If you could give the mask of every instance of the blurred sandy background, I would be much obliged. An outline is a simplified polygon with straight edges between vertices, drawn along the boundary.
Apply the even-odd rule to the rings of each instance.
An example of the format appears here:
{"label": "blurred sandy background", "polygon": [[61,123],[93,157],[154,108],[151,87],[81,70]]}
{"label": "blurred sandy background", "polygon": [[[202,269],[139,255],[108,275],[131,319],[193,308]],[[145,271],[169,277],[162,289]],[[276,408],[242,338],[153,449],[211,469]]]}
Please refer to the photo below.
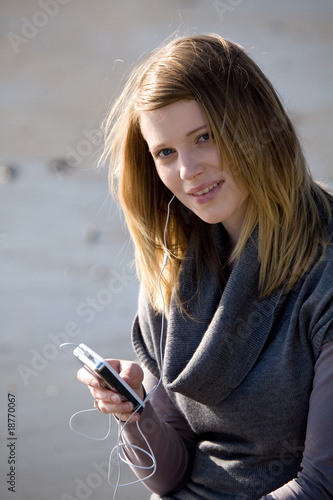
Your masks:
{"label": "blurred sandy background", "polygon": [[[310,166],[316,177],[333,185],[332,149],[333,83],[333,2],[329,0],[169,0],[125,0],[119,3],[112,0],[0,0],[1,57],[0,162],[0,274],[1,278],[0,347],[1,376],[0,411],[0,496],[2,500],[35,500],[112,499],[113,491],[105,479],[109,453],[116,441],[116,427],[106,442],[94,442],[70,432],[68,421],[73,412],[93,406],[90,394],[76,379],[77,364],[56,347],[63,341],[84,342],[106,357],[134,358],[130,343],[130,328],[136,310],[137,282],[131,265],[133,254],[121,217],[108,193],[106,170],[97,173],[93,168],[101,145],[95,134],[113,97],[117,94],[126,76],[139,57],[153,49],[176,30],[181,33],[216,32],[244,45],[269,76],[282,97],[300,133]],[[7,414],[8,392],[16,398],[15,492],[8,491],[9,456]],[[95,412],[79,418],[76,423],[81,432],[96,432],[107,424],[104,416]],[[142,484],[118,489],[117,500],[145,499],[150,496]],[[122,466],[122,483],[133,479]]]}

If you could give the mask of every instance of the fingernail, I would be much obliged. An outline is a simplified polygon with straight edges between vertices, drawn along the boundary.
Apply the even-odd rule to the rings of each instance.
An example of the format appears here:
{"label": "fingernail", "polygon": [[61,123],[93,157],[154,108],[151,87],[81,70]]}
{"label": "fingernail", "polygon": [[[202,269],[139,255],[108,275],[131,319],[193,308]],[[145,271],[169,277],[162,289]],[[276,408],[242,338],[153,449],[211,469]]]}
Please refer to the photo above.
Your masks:
{"label": "fingernail", "polygon": [[112,400],[110,401],[117,404],[120,403],[120,399],[119,396],[115,395],[112,395],[110,399]]}
{"label": "fingernail", "polygon": [[92,379],[94,380],[91,380],[90,385],[91,387],[95,388],[99,388],[99,384],[97,380],[96,379]]}

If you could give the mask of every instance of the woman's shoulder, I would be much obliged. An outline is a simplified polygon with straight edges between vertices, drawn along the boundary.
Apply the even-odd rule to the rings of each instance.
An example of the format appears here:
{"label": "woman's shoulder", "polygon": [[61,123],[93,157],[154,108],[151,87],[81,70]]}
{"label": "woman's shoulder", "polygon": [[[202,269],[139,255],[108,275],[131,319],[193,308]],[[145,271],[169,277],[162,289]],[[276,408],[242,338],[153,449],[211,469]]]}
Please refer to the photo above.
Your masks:
{"label": "woman's shoulder", "polygon": [[316,359],[319,354],[322,345],[329,341],[333,341],[333,240],[327,247],[325,252],[317,258],[306,275],[301,280],[302,285],[299,294],[301,304],[300,313],[300,323],[306,328],[307,334],[314,348],[314,352]]}

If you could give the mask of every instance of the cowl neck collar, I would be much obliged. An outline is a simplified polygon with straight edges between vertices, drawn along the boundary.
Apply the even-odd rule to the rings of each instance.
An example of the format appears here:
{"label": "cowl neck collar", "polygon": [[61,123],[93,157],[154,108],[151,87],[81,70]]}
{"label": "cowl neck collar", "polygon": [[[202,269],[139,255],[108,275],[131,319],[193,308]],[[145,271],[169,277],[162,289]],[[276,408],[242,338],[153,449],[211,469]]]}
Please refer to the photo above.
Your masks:
{"label": "cowl neck collar", "polygon": [[[199,295],[195,293],[195,252],[194,245],[189,244],[187,256],[182,269],[180,293],[189,314],[194,320],[189,319],[171,303],[164,348],[164,368],[163,383],[168,390],[179,393],[200,403],[208,405],[214,405],[224,400],[241,384],[258,359],[268,338],[282,293],[282,289],[278,289],[267,297],[259,298],[258,291],[259,268],[257,246],[257,229],[246,244],[243,254],[232,270],[222,294],[213,276],[208,271],[203,277]],[[214,238],[221,249],[222,229],[214,227]]]}

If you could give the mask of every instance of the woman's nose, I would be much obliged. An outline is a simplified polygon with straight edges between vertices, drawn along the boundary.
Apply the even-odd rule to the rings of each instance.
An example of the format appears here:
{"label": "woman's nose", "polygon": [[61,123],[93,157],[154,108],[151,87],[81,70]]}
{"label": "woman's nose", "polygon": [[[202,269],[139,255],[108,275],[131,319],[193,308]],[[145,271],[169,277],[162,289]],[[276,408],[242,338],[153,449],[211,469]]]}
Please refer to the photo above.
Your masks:
{"label": "woman's nose", "polygon": [[180,176],[182,180],[191,180],[203,171],[203,166],[194,155],[188,154],[184,154],[179,156],[180,168]]}

